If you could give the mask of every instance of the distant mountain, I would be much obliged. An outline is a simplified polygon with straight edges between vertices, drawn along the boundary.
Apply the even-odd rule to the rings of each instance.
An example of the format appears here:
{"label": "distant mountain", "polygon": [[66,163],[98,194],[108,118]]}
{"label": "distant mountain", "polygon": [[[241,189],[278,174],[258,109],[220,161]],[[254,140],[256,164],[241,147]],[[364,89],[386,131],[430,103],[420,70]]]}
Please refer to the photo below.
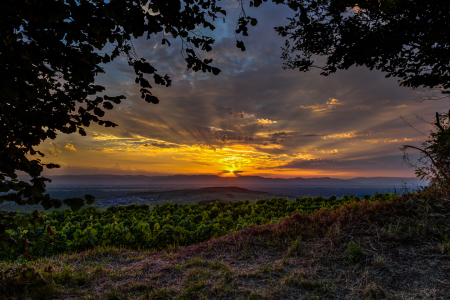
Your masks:
{"label": "distant mountain", "polygon": [[363,185],[368,185],[391,186],[395,186],[400,187],[406,184],[410,186],[413,185],[423,186],[427,185],[428,181],[423,181],[418,178],[412,178],[390,177],[357,177],[359,178],[354,178],[350,180],[354,182]]}
{"label": "distant mountain", "polygon": [[158,183],[189,184],[200,184],[237,185],[241,184],[244,185],[267,185],[265,184],[274,185],[331,185],[354,184],[349,181],[340,179],[324,177],[325,178],[300,178],[302,177],[288,179],[276,178],[268,178],[257,176],[255,176],[222,177],[214,175],[172,175],[174,176],[169,176],[152,180],[152,182]]}
{"label": "distant mountain", "polygon": [[350,179],[340,179],[327,177],[317,178],[302,178],[302,177],[283,179],[284,178],[268,178],[257,176],[222,177],[215,175],[180,175],[158,176],[132,175],[119,175],[99,174],[97,175],[63,175],[49,177],[53,180],[49,187],[66,186],[92,186],[96,185],[107,186],[112,186],[116,185],[123,186],[143,186],[166,185],[229,186],[264,186],[268,185],[273,186],[393,186],[400,187],[405,184],[409,186],[414,185],[425,185],[427,183],[416,178],[384,177],[361,177]]}

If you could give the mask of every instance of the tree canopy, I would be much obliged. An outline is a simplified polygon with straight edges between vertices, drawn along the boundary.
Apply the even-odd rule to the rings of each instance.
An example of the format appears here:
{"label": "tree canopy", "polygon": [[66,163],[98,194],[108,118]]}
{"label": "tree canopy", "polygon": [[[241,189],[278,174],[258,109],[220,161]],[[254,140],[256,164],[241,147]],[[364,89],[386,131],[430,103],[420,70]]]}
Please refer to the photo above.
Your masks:
{"label": "tree canopy", "polygon": [[[398,77],[400,85],[413,88],[437,89],[444,90],[450,88],[450,61],[449,57],[450,37],[448,30],[450,23],[449,4],[434,0],[327,0],[306,0],[293,2],[289,5],[298,11],[287,26],[274,28],[287,39],[282,56],[285,60],[284,68],[307,71],[314,67],[320,68],[325,76],[350,67],[354,65],[377,69],[387,73],[386,77]],[[325,65],[315,65],[314,56],[326,56]]]}
{"label": "tree canopy", "polygon": [[[111,109],[126,97],[120,95],[97,95],[105,91],[105,87],[94,84],[95,76],[104,72],[104,66],[120,56],[125,57],[136,75],[136,84],[140,85],[141,98],[154,105],[160,101],[151,91],[152,86],[147,77],[152,77],[153,84],[171,86],[170,76],[157,73],[157,69],[144,58],[138,57],[133,48],[132,39],[142,37],[150,38],[158,33],[164,32],[161,44],[171,46],[165,35],[181,38],[183,45],[182,53],[189,69],[217,74],[221,71],[212,65],[212,59],[201,59],[196,50],[211,51],[214,38],[202,34],[197,29],[206,28],[214,30],[213,20],[223,19],[226,13],[214,0],[111,0],[32,0],[16,1],[3,1],[0,15],[0,193],[9,193],[0,197],[0,201],[14,201],[18,204],[41,204],[45,209],[62,206],[62,202],[45,195],[45,183],[49,180],[41,176],[44,167],[57,168],[56,164],[43,164],[37,156],[45,156],[35,148],[45,139],[54,139],[59,132],[68,134],[77,132],[84,136],[86,127],[93,123],[108,127],[116,127],[114,123],[104,119],[105,111]],[[85,200],[92,201],[91,196],[84,199],[66,199],[65,203],[75,209],[81,207]],[[18,170],[31,176],[31,183],[17,179]]]}

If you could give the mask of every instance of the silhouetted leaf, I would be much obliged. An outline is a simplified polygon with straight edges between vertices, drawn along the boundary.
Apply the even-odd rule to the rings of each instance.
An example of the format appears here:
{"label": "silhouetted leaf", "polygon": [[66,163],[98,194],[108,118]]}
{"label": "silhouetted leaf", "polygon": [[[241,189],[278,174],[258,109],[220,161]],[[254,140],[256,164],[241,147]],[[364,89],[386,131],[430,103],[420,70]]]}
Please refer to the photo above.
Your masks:
{"label": "silhouetted leaf", "polygon": [[73,210],[71,211],[76,211],[80,210],[83,206],[84,204],[84,200],[80,198],[70,198],[64,200],[63,203],[70,207]]}
{"label": "silhouetted leaf", "polygon": [[243,41],[236,41],[236,47],[241,49],[241,51],[245,51],[245,47]]}
{"label": "silhouetted leaf", "polygon": [[86,204],[91,205],[95,200],[95,198],[91,195],[85,195],[84,197],[86,201]]}
{"label": "silhouetted leaf", "polygon": [[146,95],[145,100],[146,101],[150,103],[156,104],[160,102],[159,101],[157,97],[150,95]]}

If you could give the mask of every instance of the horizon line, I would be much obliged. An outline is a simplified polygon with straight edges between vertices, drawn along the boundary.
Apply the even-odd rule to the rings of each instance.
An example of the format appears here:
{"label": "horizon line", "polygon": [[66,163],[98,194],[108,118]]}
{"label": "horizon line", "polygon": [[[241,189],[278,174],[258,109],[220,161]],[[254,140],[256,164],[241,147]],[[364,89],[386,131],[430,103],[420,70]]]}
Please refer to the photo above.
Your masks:
{"label": "horizon line", "polygon": [[232,177],[222,176],[219,174],[178,174],[156,175],[134,174],[122,174],[100,173],[96,173],[94,174],[71,174],[49,175],[45,175],[45,177],[73,176],[102,176],[106,175],[111,176],[136,176],[155,177],[159,177],[182,176],[214,176],[222,178],[228,178],[251,177],[258,177],[268,179],[294,179],[298,178],[307,179],[315,179],[328,178],[333,179],[348,180],[356,178],[407,178],[409,179],[414,178],[420,179],[417,177],[389,176],[381,176],[367,177],[363,176],[355,177],[351,177],[347,179],[344,179],[336,177],[332,177],[332,175],[326,175],[319,177],[291,177],[287,178],[277,177],[266,177],[258,175],[236,175]]}

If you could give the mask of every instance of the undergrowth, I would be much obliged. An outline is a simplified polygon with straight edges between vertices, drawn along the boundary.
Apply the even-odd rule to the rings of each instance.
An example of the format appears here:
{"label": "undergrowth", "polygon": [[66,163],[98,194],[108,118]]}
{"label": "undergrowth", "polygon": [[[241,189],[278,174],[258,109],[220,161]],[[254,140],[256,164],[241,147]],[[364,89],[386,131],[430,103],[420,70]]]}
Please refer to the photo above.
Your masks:
{"label": "undergrowth", "polygon": [[288,199],[280,198],[258,200],[252,203],[248,201],[241,201],[229,203],[219,202],[202,205],[193,204],[187,205],[172,204],[156,205],[152,208],[148,205],[134,205],[110,207],[104,211],[99,211],[94,207],[86,208],[78,212],[56,210],[41,217],[41,222],[28,227],[20,227],[16,230],[8,230],[8,234],[16,243],[6,243],[3,239],[0,248],[0,260],[27,259],[29,255],[34,258],[49,256],[61,253],[77,252],[98,247],[114,246],[140,250],[147,249],[160,249],[191,245],[257,225],[275,223],[296,213],[310,214],[319,210],[333,210],[347,203],[354,202],[384,200],[396,197],[396,194],[376,194],[372,198],[368,196],[361,199],[355,196],[344,196],[338,200],[335,196],[329,198],[319,197],[310,197],[298,198],[292,201]]}
{"label": "undergrowth", "polygon": [[7,262],[0,263],[0,294],[6,297],[30,297],[34,299],[256,299],[426,299],[447,299],[450,294],[450,261],[449,248],[450,200],[423,195],[405,195],[389,199],[366,201],[353,201],[331,211],[322,210],[308,214],[296,214],[277,223],[252,227],[195,245],[158,251],[142,251],[113,247],[96,248],[76,254],[66,254],[19,263]]}

